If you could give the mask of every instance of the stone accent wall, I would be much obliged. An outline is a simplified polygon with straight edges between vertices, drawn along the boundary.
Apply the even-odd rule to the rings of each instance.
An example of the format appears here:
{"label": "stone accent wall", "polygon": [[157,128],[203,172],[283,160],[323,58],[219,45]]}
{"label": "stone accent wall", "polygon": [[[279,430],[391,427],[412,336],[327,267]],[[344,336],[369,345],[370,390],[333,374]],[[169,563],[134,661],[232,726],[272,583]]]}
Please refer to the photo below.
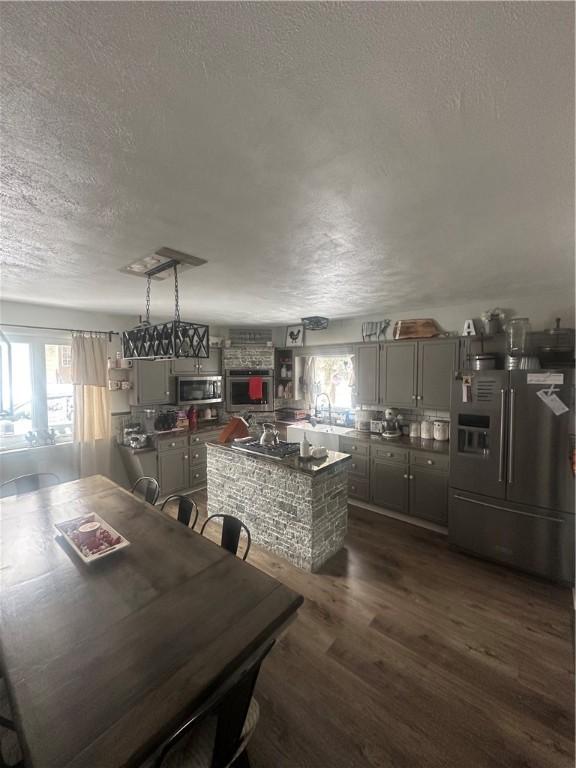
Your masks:
{"label": "stone accent wall", "polygon": [[342,548],[347,529],[347,465],[337,465],[316,476],[311,476],[282,465],[208,444],[207,466],[208,514],[223,513],[234,515],[243,521],[250,530],[253,541],[270,551],[283,557],[295,565],[307,571],[317,571],[324,562]]}
{"label": "stone accent wall", "polygon": [[250,344],[246,345],[239,345],[223,348],[223,366],[224,372],[233,369],[253,368],[266,369],[274,369],[274,348],[266,345]]}

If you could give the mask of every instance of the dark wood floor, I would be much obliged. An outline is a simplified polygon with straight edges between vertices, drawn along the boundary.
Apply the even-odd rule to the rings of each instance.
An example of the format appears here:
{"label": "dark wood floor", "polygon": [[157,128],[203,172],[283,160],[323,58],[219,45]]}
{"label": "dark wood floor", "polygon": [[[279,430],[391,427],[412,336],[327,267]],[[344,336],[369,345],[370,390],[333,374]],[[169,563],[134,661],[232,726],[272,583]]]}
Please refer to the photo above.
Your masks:
{"label": "dark wood floor", "polygon": [[[573,768],[574,678],[571,625],[571,591],[448,551],[446,537],[352,507],[346,548],[318,575],[309,575],[254,546],[248,561],[304,595],[305,601],[297,619],[266,660],[256,689],[262,716],[249,750],[253,768],[499,768]],[[204,516],[205,495],[195,494]]]}

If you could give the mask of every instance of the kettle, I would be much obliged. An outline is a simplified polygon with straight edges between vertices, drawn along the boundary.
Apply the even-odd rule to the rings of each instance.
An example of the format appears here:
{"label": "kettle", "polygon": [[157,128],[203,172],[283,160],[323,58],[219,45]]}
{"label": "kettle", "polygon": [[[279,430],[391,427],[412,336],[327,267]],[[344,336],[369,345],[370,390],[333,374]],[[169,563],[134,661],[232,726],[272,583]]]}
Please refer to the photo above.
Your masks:
{"label": "kettle", "polygon": [[269,447],[273,446],[278,445],[279,440],[278,435],[280,434],[273,423],[263,423],[263,432],[260,438],[260,445]]}

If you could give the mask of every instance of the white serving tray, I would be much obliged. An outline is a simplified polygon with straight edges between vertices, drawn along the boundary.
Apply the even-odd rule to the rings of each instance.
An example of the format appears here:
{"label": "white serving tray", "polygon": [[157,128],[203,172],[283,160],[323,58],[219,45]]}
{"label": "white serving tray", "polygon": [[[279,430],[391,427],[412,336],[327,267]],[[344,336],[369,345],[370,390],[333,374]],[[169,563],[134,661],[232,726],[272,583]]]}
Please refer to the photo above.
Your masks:
{"label": "white serving tray", "polygon": [[[76,554],[84,563],[89,564],[106,557],[120,550],[129,546],[130,542],[126,539],[96,513],[89,513],[54,524],[60,535],[65,539]],[[106,530],[114,537],[120,537],[120,542],[98,553],[86,555],[69,535],[70,528],[92,521],[100,523],[101,527]]]}

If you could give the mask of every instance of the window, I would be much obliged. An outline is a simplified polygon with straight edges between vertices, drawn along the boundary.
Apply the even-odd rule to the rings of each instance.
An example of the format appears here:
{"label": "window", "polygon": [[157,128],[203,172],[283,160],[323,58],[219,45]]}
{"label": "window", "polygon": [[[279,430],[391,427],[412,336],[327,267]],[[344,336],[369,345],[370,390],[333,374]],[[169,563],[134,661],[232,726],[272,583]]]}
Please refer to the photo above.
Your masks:
{"label": "window", "polygon": [[73,432],[73,387],[71,377],[71,347],[69,343],[48,342],[44,339],[2,336],[0,363],[0,450],[6,450],[71,441]]}
{"label": "window", "polygon": [[315,357],[314,376],[315,383],[314,394],[325,393],[329,396],[333,408],[350,409],[352,405],[353,366],[352,358],[348,355],[329,357],[319,356]]}

